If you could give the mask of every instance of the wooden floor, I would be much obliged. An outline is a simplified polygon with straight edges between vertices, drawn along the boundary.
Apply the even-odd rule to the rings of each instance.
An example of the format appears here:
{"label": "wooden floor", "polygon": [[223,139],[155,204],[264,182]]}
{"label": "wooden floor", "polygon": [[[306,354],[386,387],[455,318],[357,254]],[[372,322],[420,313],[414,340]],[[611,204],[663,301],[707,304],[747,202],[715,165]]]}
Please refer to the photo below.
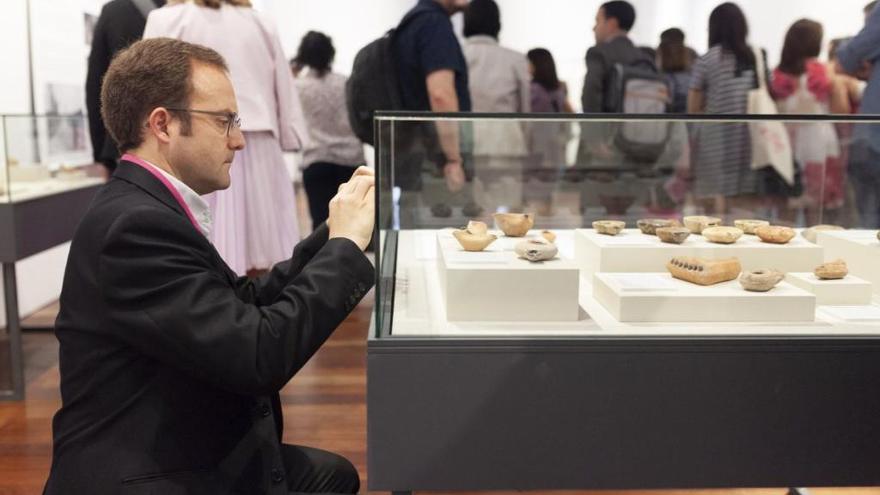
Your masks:
{"label": "wooden floor", "polygon": [[[366,422],[365,389],[366,339],[373,302],[371,293],[344,323],[322,349],[282,391],[285,422],[285,441],[319,447],[343,454],[357,466],[366,487]],[[57,359],[57,343],[50,332],[25,332],[25,341],[28,383],[27,399],[20,403],[0,403],[0,495],[39,494],[47,475],[51,456],[51,418],[60,405]],[[685,492],[691,495],[784,495],[785,490],[775,489],[753,490],[703,490]],[[880,495],[879,488],[843,489],[810,489],[813,495]],[[29,326],[45,326],[53,320],[53,307],[24,322]],[[580,492],[608,495],[620,493],[631,495],[666,494],[670,491],[638,492]]]}

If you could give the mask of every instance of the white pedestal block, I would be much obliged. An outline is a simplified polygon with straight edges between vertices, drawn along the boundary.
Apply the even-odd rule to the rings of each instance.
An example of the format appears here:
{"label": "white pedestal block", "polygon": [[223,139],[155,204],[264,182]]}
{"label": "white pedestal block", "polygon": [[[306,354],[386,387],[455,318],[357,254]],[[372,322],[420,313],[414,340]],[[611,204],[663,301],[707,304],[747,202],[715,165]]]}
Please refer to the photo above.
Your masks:
{"label": "white pedestal block", "polygon": [[874,292],[880,293],[880,240],[876,238],[877,231],[861,230],[848,230],[846,231],[819,231],[817,238],[817,243],[825,248],[825,257],[827,261],[842,259],[847,263],[849,273],[872,283]]}
{"label": "white pedestal block", "polygon": [[817,296],[817,305],[838,305],[842,306],[855,305],[867,305],[872,303],[872,283],[849,274],[845,279],[835,280],[820,280],[813,272],[805,273],[789,273],[786,277],[786,281]]}
{"label": "white pedestal block", "polygon": [[593,297],[620,322],[806,322],[815,320],[816,296],[783,281],[768,293],[745,292],[737,280],[706,287],[675,279],[667,273],[596,273],[593,277]]}
{"label": "white pedestal block", "polygon": [[640,272],[666,272],[666,263],[675,256],[688,256],[715,259],[735,257],[739,259],[744,270],[750,270],[771,268],[786,272],[802,272],[811,271],[823,262],[823,247],[811,244],[799,235],[785,245],[764,243],[756,236],[745,235],[734,244],[726,245],[711,243],[699,235],[692,235],[681,245],[664,243],[657,237],[643,234],[637,229],[627,229],[617,236],[602,235],[591,229],[580,229],[575,232],[575,255],[584,275],[590,276],[595,273]]}
{"label": "white pedestal block", "polygon": [[546,321],[551,322],[578,321],[580,314],[579,297],[579,269],[573,261],[558,256],[553,260],[537,263],[532,263],[517,257],[513,250],[515,245],[524,239],[500,237],[483,252],[465,252],[451,234],[451,230],[437,233],[438,251],[437,259],[441,289],[446,303],[446,316],[449,321],[496,321],[503,322]]}

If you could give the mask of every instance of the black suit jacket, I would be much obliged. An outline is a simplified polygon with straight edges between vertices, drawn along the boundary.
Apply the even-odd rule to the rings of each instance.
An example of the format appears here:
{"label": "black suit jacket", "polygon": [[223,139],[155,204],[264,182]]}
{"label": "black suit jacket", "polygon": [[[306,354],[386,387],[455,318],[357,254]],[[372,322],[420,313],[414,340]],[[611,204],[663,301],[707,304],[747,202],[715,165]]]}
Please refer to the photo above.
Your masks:
{"label": "black suit jacket", "polygon": [[281,417],[277,394],[331,334],[373,284],[373,266],[350,239],[330,239],[325,225],[297,246],[290,260],[277,264],[268,275],[254,281],[234,276],[207,239],[192,225],[166,188],[146,170],[123,160],[112,179],[99,192],[73,238],[55,327],[60,346],[62,407],[53,420],[54,447],[52,468],[46,487],[47,494],[170,494],[287,493],[280,450]]}
{"label": "black suit jacket", "polygon": [[[146,19],[131,0],[111,0],[103,6],[94,29],[91,49],[88,60],[88,68],[86,82],[86,104],[88,113],[90,135],[93,148],[93,157],[95,162],[103,162],[119,158],[115,144],[107,133],[100,112],[100,92],[103,78],[115,54],[132,43],[142,38],[145,27]],[[158,7],[166,4],[165,0],[152,0]]]}

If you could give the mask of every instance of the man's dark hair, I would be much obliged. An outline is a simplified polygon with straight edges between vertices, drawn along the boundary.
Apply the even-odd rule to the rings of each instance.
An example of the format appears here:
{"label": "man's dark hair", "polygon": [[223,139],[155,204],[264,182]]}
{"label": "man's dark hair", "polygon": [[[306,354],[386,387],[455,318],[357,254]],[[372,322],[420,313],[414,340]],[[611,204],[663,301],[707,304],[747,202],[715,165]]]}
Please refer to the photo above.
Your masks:
{"label": "man's dark hair", "polygon": [[497,39],[501,28],[499,7],[494,0],[472,0],[464,12],[464,36],[469,37],[477,35],[486,35]]}
{"label": "man's dark hair", "polygon": [[[116,55],[104,76],[101,94],[101,113],[107,129],[122,153],[142,145],[144,124],[153,110],[159,107],[187,108],[194,89],[191,81],[194,64],[203,64],[227,72],[227,66],[222,56],[210,48],[169,38],[153,38],[136,42]],[[181,113],[182,133],[186,135],[190,132],[190,116],[186,113]]]}
{"label": "man's dark hair", "polygon": [[864,14],[867,15],[871,13],[877,5],[877,0],[873,0],[866,5],[863,10]]}
{"label": "man's dark hair", "polygon": [[615,0],[604,3],[601,7],[604,13],[605,18],[608,19],[613,18],[617,20],[620,28],[625,31],[630,31],[634,25],[636,18],[636,12],[634,8],[629,2],[622,0]]}
{"label": "man's dark hair", "polygon": [[314,31],[310,31],[305,34],[300,43],[297,54],[293,60],[293,62],[301,66],[307,66],[316,71],[322,76],[330,71],[331,65],[335,56],[335,50],[331,38],[320,32]]}

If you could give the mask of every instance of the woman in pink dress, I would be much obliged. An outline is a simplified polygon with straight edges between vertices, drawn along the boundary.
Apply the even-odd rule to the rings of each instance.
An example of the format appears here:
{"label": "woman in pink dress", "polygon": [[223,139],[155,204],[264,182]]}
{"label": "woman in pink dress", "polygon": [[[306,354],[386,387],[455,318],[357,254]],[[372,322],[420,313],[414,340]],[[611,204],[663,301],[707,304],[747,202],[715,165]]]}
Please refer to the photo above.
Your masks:
{"label": "woman in pink dress", "polygon": [[282,150],[291,151],[301,149],[306,143],[305,122],[286,59],[274,24],[251,8],[249,0],[199,0],[188,2],[170,0],[166,6],[150,13],[143,37],[169,37],[207,46],[219,52],[226,59],[235,90],[247,147],[236,155],[230,172],[232,183],[229,189],[213,193],[207,197],[214,219],[210,237],[218,251],[232,269],[241,275],[259,273],[290,257],[294,246],[300,240],[292,180],[283,161]]}
{"label": "woman in pink dress", "polygon": [[[819,23],[805,18],[794,23],[789,29],[785,39],[780,65],[775,69],[772,79],[772,91],[781,113],[796,114],[815,114],[842,113],[845,102],[839,101],[840,91],[838,79],[833,77],[826,65],[817,60],[822,45],[823,29]],[[839,138],[833,123],[788,123],[795,159],[801,168],[805,191],[798,204],[805,209],[807,224],[814,225],[820,223],[836,223],[845,199],[845,170]]]}

